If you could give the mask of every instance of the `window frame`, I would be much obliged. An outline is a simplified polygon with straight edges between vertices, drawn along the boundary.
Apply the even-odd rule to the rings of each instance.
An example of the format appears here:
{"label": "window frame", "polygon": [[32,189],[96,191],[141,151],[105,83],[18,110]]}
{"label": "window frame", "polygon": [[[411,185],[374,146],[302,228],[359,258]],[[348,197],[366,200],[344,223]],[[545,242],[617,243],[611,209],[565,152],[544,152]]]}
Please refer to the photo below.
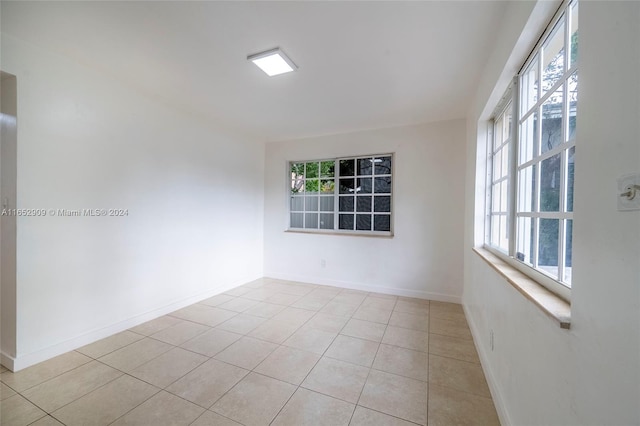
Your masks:
{"label": "window frame", "polygon": [[[313,158],[304,160],[286,160],[286,195],[285,199],[286,205],[286,214],[285,231],[289,232],[318,234],[341,235],[363,236],[370,237],[394,237],[394,229],[395,169],[396,157],[394,151],[392,152],[360,155],[342,156],[338,157],[317,159]],[[362,213],[371,215],[372,221],[371,230],[343,229],[339,229],[339,202],[341,195],[339,189],[339,182],[341,177],[339,164],[341,160],[353,160],[357,163],[357,159],[377,158],[382,157],[391,157],[391,170],[389,174],[383,174],[391,177],[391,185],[390,194],[384,194],[390,196],[390,212],[377,212],[390,217],[389,231],[377,231],[373,230],[374,226],[375,204],[375,177],[380,176],[375,174],[375,165],[373,168],[371,176],[372,180],[372,202],[371,211],[366,213]],[[334,215],[334,228],[330,229],[295,227],[291,227],[291,214],[300,212],[291,208],[291,201],[292,197],[291,188],[291,168],[292,164],[321,162],[334,161],[334,175],[333,179],[335,182],[333,193],[330,193],[334,200],[334,207],[332,211],[325,211]],[[353,176],[344,176],[349,178],[358,179],[360,177],[355,171]],[[354,198],[354,220],[357,213]],[[323,195],[319,191],[318,196]],[[328,192],[325,196],[329,196]]]}
{"label": "window frame", "polygon": [[[569,79],[575,74],[579,76],[579,58],[572,62],[571,47],[573,8],[578,6],[578,0],[565,0],[561,4],[505,93],[494,110],[488,123],[487,134],[485,190],[485,231],[483,247],[565,300],[570,302],[571,294],[571,283],[564,282],[564,270],[566,235],[565,221],[572,220],[574,211],[566,211],[569,154],[572,148],[575,156],[576,136],[571,137],[568,127],[571,109],[568,85]],[[495,125],[510,104],[512,117],[509,155],[507,201],[507,209],[508,251],[492,244],[492,217],[496,215],[492,210],[494,175],[493,171],[494,155]],[[545,218],[558,219],[558,279],[536,267],[535,257],[530,265],[516,258],[518,236],[517,221],[518,217],[531,217],[534,221]],[[532,195],[533,199],[538,199],[542,162],[560,154],[560,177],[559,206],[556,212],[540,211],[540,204],[536,201],[530,212],[518,212],[518,206],[520,170],[536,165],[536,185]],[[562,104],[561,142],[544,153],[538,146],[529,160],[519,164],[521,139],[520,127],[530,117],[537,113],[537,140],[542,138],[541,132],[543,117],[543,106],[562,86]],[[544,47],[552,41],[559,23],[563,24],[564,38],[563,74],[545,91],[543,87],[543,71],[542,57]],[[536,101],[525,107],[520,98],[522,77],[534,61],[537,61],[537,84]],[[534,236],[533,251],[536,257],[539,249],[538,238],[539,229],[536,224],[533,232]]]}
{"label": "window frame", "polygon": [[[510,224],[513,222],[511,215],[511,201],[515,195],[512,192],[515,186],[512,181],[512,156],[514,152],[513,145],[517,139],[517,135],[514,123],[516,121],[513,114],[516,103],[513,97],[514,82],[508,88],[495,109],[492,115],[487,131],[487,170],[485,186],[486,190],[485,210],[485,245],[498,252],[504,255],[508,255],[512,252],[511,243],[514,239],[509,237],[512,233]],[[498,245],[491,244],[492,240],[492,220],[493,216],[506,216],[508,235],[508,247],[504,249]],[[497,151],[495,147],[496,123],[495,117],[502,117],[511,108],[511,127],[509,137],[502,141]],[[505,182],[507,186],[507,191],[506,212],[501,210],[497,212],[493,212],[493,204],[494,200],[493,195],[494,186],[498,181]],[[502,151],[506,146],[508,149],[508,156],[507,173],[496,180],[494,172],[494,158],[498,150]]]}

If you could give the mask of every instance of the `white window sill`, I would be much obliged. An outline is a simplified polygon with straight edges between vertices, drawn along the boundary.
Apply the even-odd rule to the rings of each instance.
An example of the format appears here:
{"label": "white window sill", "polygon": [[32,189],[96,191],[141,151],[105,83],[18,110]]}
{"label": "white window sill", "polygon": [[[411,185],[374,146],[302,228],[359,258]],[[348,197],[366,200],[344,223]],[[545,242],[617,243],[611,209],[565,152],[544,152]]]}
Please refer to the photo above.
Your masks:
{"label": "white window sill", "polygon": [[393,238],[393,233],[389,232],[362,231],[361,232],[351,231],[322,230],[316,230],[294,229],[286,229],[285,232],[290,233],[314,234],[317,235],[329,235],[352,236],[364,237],[383,238]]}
{"label": "white window sill", "polygon": [[526,275],[508,264],[486,249],[480,247],[476,247],[472,250],[479,255],[482,259],[512,285],[516,289],[554,321],[558,323],[561,328],[566,329],[570,329],[571,321],[571,304],[550,291],[536,281]]}

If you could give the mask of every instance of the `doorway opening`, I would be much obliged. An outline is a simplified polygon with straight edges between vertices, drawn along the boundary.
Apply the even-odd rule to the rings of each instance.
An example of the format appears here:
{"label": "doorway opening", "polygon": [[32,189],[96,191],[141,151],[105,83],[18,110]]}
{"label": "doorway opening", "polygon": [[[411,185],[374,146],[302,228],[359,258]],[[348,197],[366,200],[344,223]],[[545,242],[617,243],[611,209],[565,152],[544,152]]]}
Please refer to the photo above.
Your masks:
{"label": "doorway opening", "polygon": [[12,370],[17,348],[16,335],[16,312],[16,217],[17,145],[17,81],[16,76],[0,71],[0,206],[2,213],[0,217],[0,317],[1,321],[0,338],[0,361],[3,366]]}

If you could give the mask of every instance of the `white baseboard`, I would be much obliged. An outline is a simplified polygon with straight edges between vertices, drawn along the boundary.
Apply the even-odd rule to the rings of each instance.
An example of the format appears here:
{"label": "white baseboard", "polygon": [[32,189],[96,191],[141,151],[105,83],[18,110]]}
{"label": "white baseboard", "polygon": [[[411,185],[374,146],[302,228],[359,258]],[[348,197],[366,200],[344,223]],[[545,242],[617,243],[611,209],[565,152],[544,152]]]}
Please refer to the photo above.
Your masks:
{"label": "white baseboard", "polygon": [[265,277],[284,280],[301,282],[305,283],[331,286],[357,290],[387,294],[399,296],[427,299],[436,301],[456,303],[461,304],[461,296],[450,295],[416,290],[393,287],[377,286],[361,283],[346,281],[334,280],[315,277],[293,275],[274,272],[265,273]]}
{"label": "white baseboard", "polygon": [[167,305],[103,328],[92,330],[84,334],[68,340],[37,351],[12,357],[4,353],[0,353],[2,365],[15,372],[73,350],[154,319],[234,288],[251,281],[261,278],[261,274],[255,277],[244,279],[239,282],[234,282],[207,292],[185,298]]}
{"label": "white baseboard", "polygon": [[[261,276],[256,276],[232,283],[214,290],[195,295],[103,328],[97,329],[68,340],[37,351],[12,357],[4,353],[0,353],[0,362],[6,367],[15,372],[73,350],[151,320],[224,292],[243,284],[261,278]],[[419,298],[445,302],[462,303],[459,296],[392,287],[376,286],[355,282],[323,279],[315,277],[302,276],[274,273],[268,273],[264,277],[322,285],[401,296]]]}
{"label": "white baseboard", "polygon": [[9,355],[4,352],[0,352],[0,364],[12,371],[15,371],[14,364],[15,366],[15,359],[14,357]]}
{"label": "white baseboard", "polygon": [[463,308],[474,342],[476,349],[478,353],[483,371],[486,378],[499,419],[502,426],[507,426],[512,425],[508,411],[501,393],[493,374],[488,358],[485,346],[478,343],[482,341],[482,337],[473,318],[468,310],[467,305],[463,304]]}

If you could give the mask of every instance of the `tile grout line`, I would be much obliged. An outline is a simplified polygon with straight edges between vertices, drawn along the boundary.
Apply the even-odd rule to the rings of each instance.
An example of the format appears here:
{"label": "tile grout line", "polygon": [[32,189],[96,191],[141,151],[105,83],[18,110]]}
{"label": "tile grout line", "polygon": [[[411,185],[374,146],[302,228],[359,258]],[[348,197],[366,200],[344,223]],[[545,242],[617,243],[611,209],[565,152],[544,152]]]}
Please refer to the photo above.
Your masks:
{"label": "tile grout line", "polygon": [[[157,390],[158,391],[152,394],[152,395],[142,401],[138,404],[115,419],[111,422],[107,424],[110,425],[114,423],[134,410],[146,402],[154,397],[161,392],[163,390],[155,386],[148,384]],[[141,380],[127,373],[124,374],[134,379],[139,380]],[[144,383],[148,383],[143,381]]]}
{"label": "tile grout line", "polygon": [[[271,351],[265,357],[231,388],[219,398],[208,408],[193,403],[193,402],[165,390],[177,381],[181,379],[205,363],[212,359],[218,354],[236,342],[231,343],[219,351],[215,355],[210,356],[186,349],[181,346],[200,337],[204,334],[214,329],[242,336],[235,342],[243,337],[250,337],[254,339],[270,343],[276,343],[247,335],[260,326],[257,326],[243,334],[228,331],[216,328],[218,326],[242,314],[247,310],[251,309],[251,306],[243,311],[233,311],[215,306],[205,305],[214,308],[218,308],[227,312],[232,312],[236,314],[213,326],[201,323],[188,319],[172,316],[171,313],[166,315],[178,319],[183,322],[187,321],[196,324],[208,327],[208,329],[192,337],[179,345],[163,341],[151,336],[176,325],[175,324],[156,331],[152,335],[147,335],[128,329],[123,331],[129,331],[141,337],[141,338],[112,351],[105,353],[97,358],[92,357],[77,350],[73,351],[88,358],[90,360],[71,369],[61,373],[26,389],[21,392],[17,391],[3,381],[3,384],[15,392],[30,403],[42,410],[46,415],[35,421],[38,421],[50,414],[52,418],[56,418],[29,399],[25,397],[22,393],[73,371],[83,366],[88,364],[92,361],[96,361],[121,373],[119,376],[109,381],[95,389],[54,410],[55,411],[59,410],[68,405],[100,389],[125,375],[152,386],[152,387],[158,391],[154,393],[149,397],[117,418],[114,422],[123,417],[163,391],[175,396],[184,401],[195,405],[206,410],[197,418],[200,418],[204,412],[209,411],[219,414],[210,409],[214,405],[246,378],[249,373],[253,373],[276,380],[282,380],[254,371],[261,365],[264,360],[270,356],[281,347],[291,348],[293,347],[286,346],[282,343],[277,343],[277,346]],[[152,358],[134,369],[132,371],[151,362],[174,349],[179,348],[185,351],[205,357],[206,360],[189,370],[166,386],[162,388],[160,388],[144,380],[137,378],[130,373],[126,372],[107,364],[99,359],[112,353],[125,348],[143,340],[145,338],[149,338],[155,341],[161,342],[170,346],[169,349]],[[277,314],[269,318],[264,318],[265,322],[271,319],[287,308],[301,309],[312,313],[312,315],[299,326],[295,330],[290,336],[300,331],[303,327],[320,313],[334,317],[346,318],[346,322],[340,329],[335,336],[303,379],[301,383],[297,385],[283,381],[282,382],[295,386],[295,390],[280,409],[271,422],[279,415],[299,388],[308,389],[302,386],[302,384],[313,370],[323,358],[334,359],[334,358],[326,356],[327,351],[335,342],[338,336],[348,336],[341,333],[352,319],[356,319],[374,324],[380,324],[386,326],[381,339],[383,339],[388,329],[391,318],[394,312],[405,313],[405,314],[418,316],[421,315],[411,312],[395,311],[399,300],[403,300],[396,296],[393,307],[390,312],[390,317],[385,324],[363,319],[354,318],[354,316],[359,309],[363,307],[364,302],[369,297],[373,297],[370,292],[356,292],[355,294],[364,293],[364,297],[351,314],[347,316],[334,315],[326,312],[321,312],[326,306],[337,298],[340,294],[347,294],[352,290],[348,289],[342,289],[331,297],[323,306],[316,310],[312,309],[296,307],[292,306],[305,297],[311,294],[315,290],[322,287],[316,286],[303,295],[289,293],[281,290],[269,297],[277,296],[279,294],[285,294],[299,297],[295,300],[291,301],[288,305],[286,304],[267,302],[265,299],[256,303],[268,303],[284,307]],[[370,376],[372,370],[383,371],[373,367],[379,352],[380,346],[384,343],[381,341],[377,341],[355,336],[349,336],[353,338],[365,341],[372,341],[378,344],[374,358],[372,363],[368,370],[366,379],[357,401],[354,404],[339,398],[309,389],[309,391],[316,392],[320,394],[325,395],[330,398],[349,403],[354,405],[354,409],[351,414],[350,422],[352,421],[354,414]],[[470,340],[447,334],[427,332],[428,345],[426,353],[428,362],[431,355],[464,362],[470,364],[477,365],[478,363],[457,358],[453,356],[440,355],[431,353],[430,334],[440,335],[466,342]],[[492,401],[492,399],[484,396],[447,386],[443,387],[457,391],[463,392],[471,395]],[[457,319],[443,318],[437,316],[432,316],[434,318],[451,323],[460,323]],[[254,301],[253,299],[245,298],[242,295],[238,296],[227,295],[234,298],[220,304],[228,303],[239,298],[247,300]],[[427,315],[427,319],[431,324],[432,315],[431,308]],[[407,348],[401,346],[385,344],[390,346],[415,351],[415,349]],[[393,325],[396,327],[416,331],[422,331],[417,329]],[[430,375],[429,366],[427,366],[428,370],[427,379],[427,384],[430,384]],[[363,367],[362,365],[352,363],[347,361],[337,360],[352,365]],[[400,377],[404,377],[415,380],[419,380],[412,377],[405,376],[398,374]],[[385,310],[381,308],[375,308],[376,311]],[[427,395],[427,414],[428,412],[428,397]],[[309,352],[305,350],[297,348],[293,348],[307,352]],[[232,365],[223,361],[217,360],[217,361]],[[390,414],[380,412],[386,415]],[[391,415],[393,417],[400,418],[395,416]],[[377,411],[375,409],[370,410]]]}
{"label": "tile grout line", "polygon": [[[163,343],[170,346],[170,348],[166,350],[163,351],[157,355],[151,358],[147,361],[131,369],[131,371],[132,371],[154,360],[167,353],[173,349],[177,347],[177,346],[148,337],[149,338],[157,342]],[[107,362],[101,361],[102,356],[100,359],[96,359],[96,361],[99,361],[108,366],[124,373],[130,375],[129,372],[123,370],[119,368],[109,364]]]}
{"label": "tile grout line", "polygon": [[[254,371],[264,360],[261,361],[254,369],[250,370],[248,370],[242,367],[237,366],[221,360],[215,359],[216,354],[217,355],[225,350],[230,346],[235,343],[234,341],[227,346],[219,351],[213,356],[209,357],[207,356],[210,360],[214,359],[219,362],[221,362],[230,365],[234,367],[241,368],[250,372],[253,372],[257,374],[261,374]],[[195,402],[189,401],[189,402],[193,403],[196,405],[208,411],[215,412],[210,408],[221,399],[239,383],[250,373],[247,373],[247,374],[228,390],[210,406],[208,407],[204,407],[200,405],[194,403]],[[181,379],[197,368],[203,364],[207,362],[208,361],[205,361],[198,366],[186,373],[182,376],[163,389],[164,390],[172,395],[174,395],[181,398],[180,396],[168,391],[165,390],[174,383]],[[243,335],[241,335],[238,333],[234,333],[232,334],[237,334],[241,336],[236,342],[239,340],[243,337],[247,337],[252,338],[248,335],[252,330],[247,333]],[[297,329],[294,333],[302,327],[307,322],[311,320],[315,314],[314,314]],[[271,355],[271,354],[280,347],[284,345],[278,343],[278,347],[276,348],[267,355],[267,357]],[[272,343],[274,342],[271,342],[266,341],[264,342]],[[288,307],[292,307],[290,306],[286,306],[285,309]],[[270,376],[263,375],[263,376],[268,377]],[[220,413],[214,412],[218,415]],[[270,318],[265,319],[268,320],[272,318]],[[280,379],[277,379],[273,378],[273,379],[278,380]],[[300,308],[295,308],[298,309],[302,309]],[[255,340],[259,340],[261,339],[257,339]],[[200,354],[198,355],[202,355],[204,354]],[[198,354],[195,352],[194,352],[194,353]],[[265,340],[260,340],[263,341]]]}
{"label": "tile grout line", "polygon": [[30,425],[48,416],[49,414],[41,407],[34,403],[24,396],[19,393],[16,392],[16,394],[2,400],[2,402],[6,401],[13,398],[19,397],[24,399],[29,403],[33,405],[42,412],[45,414],[32,422],[28,424]]}
{"label": "tile grout line", "polygon": [[[146,336],[140,333],[134,332],[129,329],[127,329],[120,332],[102,339],[93,342],[78,348],[73,351],[97,361],[98,357],[99,358],[110,354],[124,348],[144,339]],[[130,331],[132,333],[137,335],[142,337],[141,338],[126,344],[125,345],[105,353],[96,358],[90,355],[84,353],[79,350],[93,344],[117,335],[118,334],[126,332],[126,331]]]}
{"label": "tile grout line", "polygon": [[[307,390],[312,391],[312,390],[302,387],[302,385],[309,375],[315,368],[322,359],[327,351],[335,341],[348,322],[348,319],[338,332],[331,342],[319,357],[315,364],[311,368],[291,395],[278,411],[278,412],[269,423],[271,425],[280,414],[284,408],[289,402],[293,396],[301,387]],[[325,305],[325,306],[336,298],[336,297],[343,292],[341,291],[331,299]],[[356,310],[359,308],[366,298],[366,297],[361,301]],[[315,315],[310,318],[307,322],[311,320]],[[316,312],[320,314],[320,311]],[[349,320],[351,317],[349,315]],[[332,397],[336,399],[341,399]],[[354,410],[355,412],[355,405]],[[347,402],[347,401],[341,400]]]}
{"label": "tile grout line", "polygon": [[[56,418],[55,418],[52,413],[60,409],[97,390],[117,379],[123,375],[119,375],[93,390],[83,395],[82,395],[50,412],[26,396],[12,388],[16,394],[20,396],[33,405],[45,413],[44,417],[49,416],[53,417],[58,421],[62,422]],[[34,388],[64,375],[90,363],[91,361],[70,369],[66,372],[31,387],[24,390],[26,391],[30,390]],[[95,359],[91,359],[94,361],[99,362],[104,365],[106,365]],[[120,370],[113,368],[117,371],[121,371]],[[114,368],[109,366],[107,367]]]}
{"label": "tile grout line", "polygon": [[[207,413],[211,413],[229,420],[233,422],[239,423],[240,425],[245,426],[245,425],[230,418],[218,413],[212,411],[208,409],[204,408],[204,409],[204,411],[195,419],[190,423],[189,422],[189,426],[194,424],[196,422],[203,416]],[[203,407],[200,406],[196,404],[195,405],[201,408],[203,408]]]}
{"label": "tile grout line", "polygon": [[[328,349],[333,343],[339,334],[339,331],[324,351],[319,357],[315,364],[310,368],[308,372],[302,380],[297,386],[293,393],[291,395],[278,411],[278,412],[274,417],[269,423],[270,425],[277,418],[284,408],[289,402],[293,396],[298,390],[302,385],[308,376],[313,370],[317,365],[324,355]],[[322,309],[328,304],[336,298],[343,291],[340,291],[326,303],[324,305]],[[313,316],[306,321],[303,325],[307,323],[321,311],[319,309]],[[329,314],[324,314],[327,315]],[[345,325],[346,327],[346,322]],[[302,388],[305,389],[307,388]]]}
{"label": "tile grout line", "polygon": [[[263,361],[274,352],[278,349],[277,348],[272,351],[259,363],[252,369],[236,383],[211,404],[207,409],[218,414],[220,414],[210,409],[217,403],[217,402],[221,400],[230,392],[252,372],[256,374],[261,374],[254,371],[262,362]],[[270,422],[271,423],[279,414],[282,409],[289,401],[293,395],[297,390],[300,386],[298,385],[292,394],[274,417]],[[291,334],[293,334],[299,330],[305,324],[312,319],[314,315],[311,317],[306,321],[297,329]],[[247,332],[243,337],[249,337]],[[278,347],[284,346],[285,345],[279,344],[278,343]],[[286,383],[288,383],[281,380],[273,378],[275,379],[273,380],[278,380]],[[336,298],[337,294],[333,297]],[[222,361],[218,360],[218,361],[223,362],[225,361]],[[295,309],[299,309],[301,308],[297,308]],[[237,367],[239,366],[235,366],[233,367]],[[270,376],[266,376],[264,377],[268,377]],[[279,313],[282,311],[278,312]],[[274,342],[269,342],[272,343]],[[231,365],[233,364],[228,364]],[[238,367],[241,368],[243,367]]]}
{"label": "tile grout line", "polygon": [[[22,394],[22,393],[51,380],[52,380],[78,368],[91,362],[91,360],[97,360],[93,358],[78,352],[81,355],[86,357],[90,359],[90,360],[82,363],[72,368],[43,381],[22,390],[18,391],[14,388],[8,385],[4,380],[0,380],[3,384],[10,387],[16,392]],[[75,349],[66,353],[59,355],[60,356],[65,355],[71,352],[77,352]],[[6,371],[10,373],[10,370]],[[16,372],[12,374],[17,374]],[[23,371],[25,370],[20,370]]]}
{"label": "tile grout line", "polygon": [[[69,405],[90,394],[104,387],[127,374],[117,369],[114,369],[119,372],[123,374],[121,374],[111,380],[110,380],[89,392],[82,395],[50,412],[46,413],[61,423],[65,424],[62,420],[55,416],[54,413]],[[107,367],[114,368],[109,366]],[[105,365],[107,364],[102,364]]]}
{"label": "tile grout line", "polygon": [[[17,395],[11,395],[14,396],[19,396],[46,414],[34,421],[38,421],[43,418],[49,416],[62,423],[59,419],[55,417],[52,413],[59,410],[68,405],[100,389],[123,376],[123,375],[127,375],[150,385],[157,389],[160,389],[158,387],[136,377],[113,366],[107,364],[99,359],[103,357],[140,341],[147,337],[151,338],[152,337],[126,329],[121,332],[130,331],[142,338],[134,341],[112,351],[107,352],[97,358],[94,357],[81,352],[77,349],[68,352],[75,352],[89,359],[88,361],[62,372],[34,385],[19,391],[15,389],[3,381],[0,381]],[[90,391],[74,399],[50,412],[39,405],[34,401],[27,397],[23,393],[63,376],[91,363],[93,360],[112,369],[121,373],[123,373]],[[154,358],[142,364],[143,365],[178,347],[167,342],[162,342],[174,347]],[[10,371],[7,368],[3,373]],[[149,399],[159,392],[153,394]],[[145,399],[141,404],[147,401]],[[136,405],[132,410],[138,407]],[[171,327],[171,326],[164,328],[166,329]],[[153,340],[160,341],[158,339]]]}
{"label": "tile grout line", "polygon": [[[27,425],[28,426],[30,426],[38,422],[43,419],[44,419],[50,415],[46,414],[45,415],[35,420]],[[63,424],[63,426],[67,426],[65,425]]]}
{"label": "tile grout line", "polygon": [[358,406],[364,409],[374,411],[381,414],[400,420],[404,422],[411,423],[409,424],[420,426],[424,426],[426,425],[421,425],[413,421],[409,420],[399,417],[396,415],[389,414],[376,409],[371,408],[360,405],[356,405],[356,410]]}
{"label": "tile grout line", "polygon": [[[331,345],[344,329],[349,320],[353,319],[353,316],[349,316],[345,324],[340,330],[336,336],[332,341],[332,342],[323,353],[315,364],[305,378],[305,380],[309,373],[310,375],[311,370],[315,367],[322,357],[324,357],[326,352]],[[291,385],[296,386],[296,388],[290,397],[281,408],[272,421],[276,418],[292,397],[299,388],[302,387],[300,383],[300,385],[296,385],[285,381],[282,382],[287,383]],[[313,315],[298,327],[292,334],[294,334],[297,332],[312,319],[319,313],[322,313],[319,311],[313,311],[307,310],[310,312],[314,312],[314,315]],[[250,370],[249,371],[262,376],[267,377],[268,377],[275,380],[282,381],[282,380],[269,376],[268,375],[256,372],[255,369],[265,360],[263,359],[257,366]],[[327,395],[321,392],[316,392],[318,391],[308,389],[303,387],[303,389],[305,389],[322,394],[328,397],[342,401],[352,404],[348,401],[345,401],[339,398],[334,397],[336,396]],[[279,348],[281,347],[285,347],[289,348],[289,347],[282,344],[278,344],[278,346],[265,357],[265,359],[269,356]],[[188,374],[196,368],[208,361],[204,361],[204,362],[200,364],[201,365],[195,367],[184,375],[172,382],[172,384],[179,380]],[[214,402],[212,406],[220,399],[221,399],[238,384],[236,382],[236,385],[235,385],[222,395],[219,399]],[[366,299],[366,296],[364,300],[360,303],[356,309],[356,311],[360,308]],[[394,345],[388,345],[391,346],[405,349],[412,350],[412,349]],[[174,395],[182,399],[191,403],[194,403],[179,396],[169,392],[172,395]],[[368,368],[371,370],[382,371],[384,372],[384,370],[380,370],[376,369],[372,366]],[[361,366],[358,364],[351,363],[347,361],[342,361],[349,364],[357,366]],[[275,343],[268,341],[257,338],[254,337],[254,339],[259,340],[270,343]],[[211,407],[208,408],[200,406],[202,409],[203,407],[206,411],[210,411],[214,412],[210,409]],[[414,378],[405,376],[399,374],[399,376],[404,377],[405,377],[410,379],[419,380]],[[355,409],[358,405],[357,402],[354,406],[354,412],[352,412],[352,416],[354,415]],[[244,337],[250,337],[247,332],[247,334],[243,335],[240,336]],[[236,366],[223,361],[217,360],[218,361],[223,362],[229,365]],[[379,346],[383,343],[379,342],[375,342],[378,343],[378,349],[379,351]],[[211,357],[207,357],[210,359],[215,359],[215,355]],[[290,305],[286,306],[285,309],[287,308],[291,308],[292,306]],[[426,352],[427,358],[428,360],[429,353],[430,352]],[[338,317],[341,317],[329,314],[324,314],[327,315]],[[300,309],[305,310],[307,309],[301,308],[293,308],[296,309]],[[199,335],[191,339],[189,340],[192,340],[198,337]],[[374,357],[374,362],[377,355],[378,350],[376,352],[376,357]],[[338,293],[334,298],[338,296],[341,293]],[[225,350],[226,348],[218,352],[219,353]],[[393,312],[395,308],[395,302],[394,304],[394,309],[391,311]],[[238,382],[238,383],[244,379],[244,377]],[[400,299],[396,299],[396,304],[397,302]],[[176,346],[173,348],[177,348],[180,346]],[[187,349],[181,348],[182,349],[189,351]],[[328,358],[333,359],[335,358],[328,357]],[[215,412],[216,414],[220,415],[219,413]],[[367,339],[360,339],[363,340],[369,340]],[[192,352],[197,354],[199,353],[196,352]],[[237,333],[233,333],[239,335],[241,335]],[[234,343],[232,343],[228,346],[230,346]],[[456,390],[458,389],[452,388],[450,388]],[[387,414],[388,416],[387,412],[382,414]],[[270,318],[268,319],[274,319],[272,318],[274,317]],[[303,350],[305,352],[309,352],[304,350]],[[475,394],[470,393],[470,394],[475,395]],[[367,321],[365,320],[360,320],[363,321]],[[422,352],[420,351],[415,351],[418,352]],[[330,303],[330,301],[326,303]],[[370,322],[372,321],[368,321],[366,322]],[[388,324],[384,326],[386,327]],[[403,328],[405,327],[401,327],[399,328]],[[419,331],[421,330],[417,330],[415,331]],[[163,390],[167,388],[165,386],[165,388]],[[470,392],[466,392],[464,393],[468,393]],[[152,360],[148,361],[151,362]],[[169,384],[167,387],[170,386]],[[194,405],[198,406],[197,404]],[[291,302],[294,303],[296,302]],[[380,323],[375,323],[378,324]],[[251,332],[250,330],[249,333]],[[292,348],[295,349],[297,348]],[[338,360],[341,361],[343,360]],[[368,375],[367,378],[368,380]],[[366,385],[366,380],[365,383]],[[144,382],[147,383],[149,382]],[[481,395],[476,395],[479,396]],[[394,417],[396,416],[391,416]],[[395,417],[398,418],[400,417]]]}
{"label": "tile grout line", "polygon": [[[352,422],[355,411],[359,404],[362,394],[367,383],[372,369],[378,354],[381,345],[389,326],[387,322],[387,325],[383,334],[381,341],[378,345],[371,367],[368,369],[367,376],[365,379],[363,386],[356,401],[354,410],[348,424]],[[392,310],[392,314],[396,306],[399,299],[396,299]],[[389,322],[391,318],[391,313],[389,320]]]}
{"label": "tile grout line", "polygon": [[[144,380],[134,376],[130,373],[110,365],[98,359],[92,359],[95,361],[105,366],[121,373],[121,374],[96,388],[91,391],[86,393],[59,407],[50,413],[43,409],[47,414],[53,417],[58,421],[62,423],[62,421],[53,415],[53,413],[75,402],[84,397],[93,393],[124,376],[128,376],[134,379],[142,382],[158,390],[148,398],[142,401],[137,405],[116,419],[114,422],[153,397],[165,389],[157,386]],[[172,345],[173,347],[132,370],[132,371],[150,362],[176,348],[178,347]],[[204,362],[193,368],[194,369],[206,362],[205,360]],[[172,395],[179,397],[179,396],[169,392]],[[186,373],[185,375],[192,371],[193,369]],[[28,399],[32,403],[34,402]],[[82,367],[80,366],[76,368]]]}

